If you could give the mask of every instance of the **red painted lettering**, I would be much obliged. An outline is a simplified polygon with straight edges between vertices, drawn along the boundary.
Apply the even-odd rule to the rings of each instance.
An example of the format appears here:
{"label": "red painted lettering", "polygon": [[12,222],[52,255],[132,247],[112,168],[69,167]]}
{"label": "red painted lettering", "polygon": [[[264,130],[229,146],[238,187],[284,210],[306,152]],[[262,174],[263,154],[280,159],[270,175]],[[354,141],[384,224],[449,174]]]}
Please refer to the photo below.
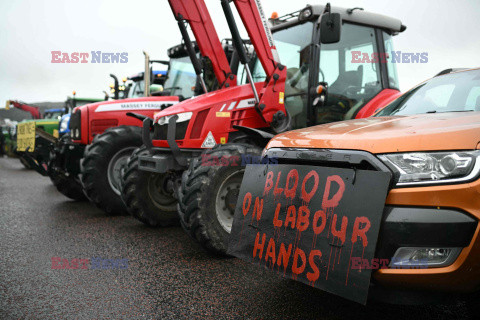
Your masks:
{"label": "red painted lettering", "polygon": [[342,242],[342,246],[345,242],[346,238],[346,231],[348,222],[348,218],[345,216],[342,217],[342,219],[341,228],[339,232],[336,228],[337,222],[337,214],[334,214],[331,226],[331,231],[333,236],[340,238]]}
{"label": "red painted lettering", "polygon": [[267,248],[266,254],[265,256],[265,260],[267,263],[270,256],[272,263],[272,265],[274,265],[276,260],[275,249],[275,243],[273,239],[271,237],[270,239]]}
{"label": "red painted lettering", "polygon": [[[309,203],[311,199],[318,189],[319,179],[318,173],[316,171],[312,170],[307,174],[303,180],[302,185],[302,200],[307,203]],[[314,181],[314,184],[312,188],[308,193],[306,190],[306,184],[308,180],[313,177]]]}
{"label": "red painted lettering", "polygon": [[[294,199],[296,191],[298,184],[299,177],[298,175],[298,171],[295,169],[291,169],[287,176],[287,178],[285,190],[285,197],[288,198]],[[291,185],[290,180],[293,179],[293,185],[292,187],[288,187]]]}
{"label": "red painted lettering", "polygon": [[287,215],[285,219],[285,227],[287,227],[290,223],[293,230],[295,227],[296,215],[296,211],[295,206],[291,205],[292,206],[289,206],[287,211]]}
{"label": "red painted lettering", "polygon": [[268,194],[273,186],[273,177],[274,175],[272,171],[269,171],[266,178],[264,190],[263,194],[264,196]]}
{"label": "red painted lettering", "polygon": [[[304,251],[299,248],[296,248],[294,254],[294,258],[292,266],[292,273],[297,274],[297,275],[302,273],[303,272],[304,272],[306,265],[306,256]],[[298,266],[298,261],[299,256],[302,261],[302,262],[301,266]]]}
{"label": "red painted lettering", "polygon": [[298,211],[297,224],[297,230],[301,232],[305,231],[307,228],[309,224],[309,219],[310,213],[309,209],[305,206],[300,206]]}
{"label": "red painted lettering", "polygon": [[263,254],[263,251],[266,239],[266,234],[263,234],[261,243],[259,243],[260,233],[257,232],[257,233],[254,245],[253,254],[253,258],[257,257],[256,256],[257,250],[259,251],[259,259],[261,259]]}
{"label": "red painted lettering", "polygon": [[278,172],[277,179],[275,185],[274,192],[274,196],[277,196],[283,192],[283,188],[278,188],[279,180],[280,182],[281,172]]}
{"label": "red painted lettering", "polygon": [[292,244],[289,244],[288,248],[288,252],[285,248],[285,244],[281,243],[278,257],[277,264],[279,267],[282,263],[285,271],[287,268],[292,249]]}
{"label": "red painted lettering", "polygon": [[[242,212],[245,217],[247,215],[251,204],[252,198],[252,196],[250,192],[247,192],[244,197],[242,207]],[[246,202],[248,199],[248,205],[246,208]]]}
{"label": "red painted lettering", "polygon": [[274,218],[273,223],[275,227],[281,227],[283,225],[283,221],[278,219],[280,208],[281,210],[281,205],[282,204],[278,203],[276,208]]}
{"label": "red painted lettering", "polygon": [[312,250],[309,255],[309,264],[313,272],[308,272],[306,275],[307,279],[311,282],[314,282],[319,278],[320,272],[317,265],[315,263],[314,258],[318,256],[320,259],[322,255],[322,254],[320,250]]}
{"label": "red painted lettering", "polygon": [[[362,240],[363,247],[366,247],[368,244],[368,240],[366,234],[366,233],[369,229],[371,225],[371,224],[367,217],[357,217],[355,220],[352,235],[352,244],[356,243],[358,237],[360,237]],[[360,228],[361,224],[365,224],[364,228]]]}
{"label": "red painted lettering", "polygon": [[[322,203],[322,207],[323,209],[336,207],[341,199],[345,190],[345,185],[341,177],[337,175],[332,175],[327,178],[327,180],[323,198]],[[339,188],[337,192],[333,197],[329,199],[329,198],[331,187],[332,182],[336,182],[339,186]]]}
{"label": "red painted lettering", "polygon": [[257,196],[256,198],[253,211],[252,218],[255,216],[255,212],[256,213],[256,217],[257,221],[259,221],[261,217],[263,209],[263,199],[259,199]]}
{"label": "red painted lettering", "polygon": [[[319,234],[323,231],[326,225],[326,215],[324,211],[322,210],[318,210],[315,214],[313,220],[313,227],[314,233],[318,235]],[[318,225],[318,220],[321,219],[322,221],[320,225]]]}

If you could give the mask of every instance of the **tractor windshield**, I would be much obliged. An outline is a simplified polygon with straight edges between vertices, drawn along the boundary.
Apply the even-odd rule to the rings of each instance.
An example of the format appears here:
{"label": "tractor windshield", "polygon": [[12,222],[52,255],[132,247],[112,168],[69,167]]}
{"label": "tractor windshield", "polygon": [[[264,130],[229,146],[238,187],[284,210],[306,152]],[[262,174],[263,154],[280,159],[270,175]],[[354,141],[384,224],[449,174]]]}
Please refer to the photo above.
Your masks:
{"label": "tractor windshield", "polygon": [[143,97],[144,95],[144,80],[138,80],[140,81],[135,81],[129,89],[127,98],[134,98]]}
{"label": "tractor windshield", "polygon": [[63,114],[62,112],[46,112],[44,115],[44,119],[51,119],[60,120],[60,119]]}
{"label": "tractor windshield", "polygon": [[169,92],[170,95],[175,95],[180,96],[185,99],[191,97],[195,95],[195,89],[197,78],[192,64],[189,57],[182,57],[180,58],[172,58],[170,61],[170,66],[168,71],[167,78],[164,85],[164,90]]}
{"label": "tractor windshield", "polygon": [[330,44],[321,44],[320,59],[319,82],[323,82],[327,87],[328,96],[323,106],[317,109],[317,123],[324,123],[352,119],[362,107],[382,90],[380,67],[381,60],[378,58],[379,52],[377,45],[375,29],[371,27],[343,23],[341,31],[341,39],[338,43]]}
{"label": "tractor windshield", "polygon": [[[362,107],[382,90],[380,67],[380,61],[372,59],[378,52],[375,28],[344,23],[341,32],[341,40],[337,43],[320,45],[320,56],[318,75],[318,81],[324,83],[328,89],[328,98],[322,107],[316,108],[316,123],[325,123],[353,118]],[[287,77],[285,85],[285,106],[290,115],[293,129],[305,127],[307,123],[308,107],[307,103],[309,90],[309,86],[314,86],[318,84],[309,84],[310,61],[310,52],[314,22],[305,22],[274,33],[275,42],[282,64],[287,65]],[[265,73],[259,61],[257,61],[253,70],[254,82],[265,81]],[[396,71],[392,68],[392,81],[396,81]]]}
{"label": "tractor windshield", "polygon": [[480,111],[480,69],[449,74],[433,78],[423,83],[409,91],[380,111],[376,116],[408,115],[430,113],[453,112]]}
{"label": "tractor windshield", "polygon": [[[310,46],[312,37],[313,26],[313,22],[308,22],[275,32],[273,35],[278,53],[282,64],[286,65],[287,69],[287,77],[285,85],[285,105],[288,112],[292,119],[293,128],[305,127],[307,116],[306,108],[308,87],[309,71]],[[257,60],[253,69],[253,78],[254,82],[258,82],[265,81],[266,75],[261,63]]]}

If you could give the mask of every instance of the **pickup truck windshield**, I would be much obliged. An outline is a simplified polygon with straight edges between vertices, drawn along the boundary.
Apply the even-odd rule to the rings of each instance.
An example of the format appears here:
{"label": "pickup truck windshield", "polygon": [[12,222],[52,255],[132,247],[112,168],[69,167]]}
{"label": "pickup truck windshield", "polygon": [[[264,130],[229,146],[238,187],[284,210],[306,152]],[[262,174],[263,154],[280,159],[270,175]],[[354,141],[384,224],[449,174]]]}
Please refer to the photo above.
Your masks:
{"label": "pickup truck windshield", "polygon": [[453,112],[480,111],[480,70],[472,70],[468,71],[449,74],[433,78],[419,85],[406,93],[381,110],[376,116],[406,115],[430,113]]}

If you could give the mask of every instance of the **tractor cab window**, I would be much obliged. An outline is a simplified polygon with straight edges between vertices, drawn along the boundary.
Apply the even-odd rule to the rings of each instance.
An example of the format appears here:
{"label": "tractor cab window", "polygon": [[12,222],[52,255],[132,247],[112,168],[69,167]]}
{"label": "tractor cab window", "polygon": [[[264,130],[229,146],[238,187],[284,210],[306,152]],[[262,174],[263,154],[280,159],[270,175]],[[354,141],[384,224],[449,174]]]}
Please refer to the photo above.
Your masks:
{"label": "tractor cab window", "polygon": [[392,36],[385,32],[383,32],[385,51],[387,54],[386,65],[387,63],[388,78],[389,86],[390,88],[399,90],[399,85],[397,72],[396,63],[393,63],[392,53],[394,52],[393,42],[392,40]]}
{"label": "tractor cab window", "polygon": [[61,112],[48,112],[44,114],[44,119],[52,119],[59,120],[61,117],[63,113]]}
{"label": "tractor cab window", "polygon": [[319,77],[319,81],[327,85],[328,96],[324,104],[316,109],[317,115],[317,123],[326,123],[354,118],[359,109],[382,90],[380,74],[379,59],[375,59],[378,53],[374,28],[344,23],[341,32],[341,39],[338,43],[330,44],[321,44]]}
{"label": "tractor cab window", "polygon": [[128,98],[134,98],[143,97],[144,95],[144,81],[142,80],[138,81],[135,81],[132,85],[128,92]]}
{"label": "tractor cab window", "polygon": [[[307,100],[309,73],[310,46],[312,37],[313,22],[307,22],[302,24],[278,31],[273,34],[277,50],[280,57],[281,63],[287,67],[287,78],[285,84],[285,107],[291,118],[292,128],[300,128],[306,126],[307,118]],[[258,82],[265,81],[266,77],[265,72],[260,62],[257,59],[252,74],[254,82]]]}
{"label": "tractor cab window", "polygon": [[194,69],[189,57],[183,57],[179,58],[172,58],[170,61],[170,66],[168,71],[167,78],[164,85],[164,91],[168,92],[169,95],[182,97],[180,98],[184,99],[189,98],[195,95],[195,90],[197,79]]}

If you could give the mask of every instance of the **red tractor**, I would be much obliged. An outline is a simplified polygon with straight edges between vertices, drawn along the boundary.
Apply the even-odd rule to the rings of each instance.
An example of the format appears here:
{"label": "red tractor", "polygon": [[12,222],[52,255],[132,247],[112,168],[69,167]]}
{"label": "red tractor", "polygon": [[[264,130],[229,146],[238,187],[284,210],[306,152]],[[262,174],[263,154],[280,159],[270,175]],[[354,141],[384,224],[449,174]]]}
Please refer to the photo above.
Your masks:
{"label": "red tractor", "polygon": [[[59,145],[56,165],[52,167],[60,178],[56,184],[60,192],[73,199],[81,199],[84,193],[95,204],[109,214],[120,214],[126,212],[120,193],[122,167],[132,152],[142,144],[142,124],[141,120],[153,118],[154,113],[161,111],[183,100],[219,87],[228,87],[236,85],[236,77],[230,67],[225,50],[231,57],[233,52],[230,42],[225,42],[223,46],[216,34],[211,34],[209,41],[198,45],[192,42],[188,42],[169,49],[168,54],[170,58],[169,67],[163,87],[163,91],[148,95],[151,72],[146,71],[144,75],[145,79],[129,89],[129,96],[136,96],[142,85],[146,96],[91,104],[75,109],[70,119],[71,140],[66,139]],[[146,62],[146,70],[150,69],[150,63]]]}
{"label": "red tractor", "polygon": [[[351,56],[357,52],[370,57],[392,51],[392,37],[406,29],[399,20],[359,9],[346,9],[327,6],[311,6],[271,21],[273,36],[259,0],[221,0],[236,49],[243,64],[249,84],[221,90],[185,101],[155,115],[153,127],[153,140],[150,135],[150,124],[144,127],[144,148],[133,153],[124,176],[125,183],[122,194],[129,211],[140,220],[150,225],[169,225],[176,215],[176,203],[183,228],[205,248],[217,253],[225,253],[232,224],[235,207],[245,165],[256,161],[266,143],[278,132],[311,126],[322,123],[369,116],[399,95],[395,64],[388,60],[373,59],[368,63],[354,63]],[[256,52],[257,60],[251,73],[242,41],[238,32],[229,2],[234,2]],[[204,1],[170,0],[175,16],[193,20],[198,13],[192,4]],[[197,44],[206,41],[209,34],[196,35]],[[172,3],[189,5],[188,13]]]}

